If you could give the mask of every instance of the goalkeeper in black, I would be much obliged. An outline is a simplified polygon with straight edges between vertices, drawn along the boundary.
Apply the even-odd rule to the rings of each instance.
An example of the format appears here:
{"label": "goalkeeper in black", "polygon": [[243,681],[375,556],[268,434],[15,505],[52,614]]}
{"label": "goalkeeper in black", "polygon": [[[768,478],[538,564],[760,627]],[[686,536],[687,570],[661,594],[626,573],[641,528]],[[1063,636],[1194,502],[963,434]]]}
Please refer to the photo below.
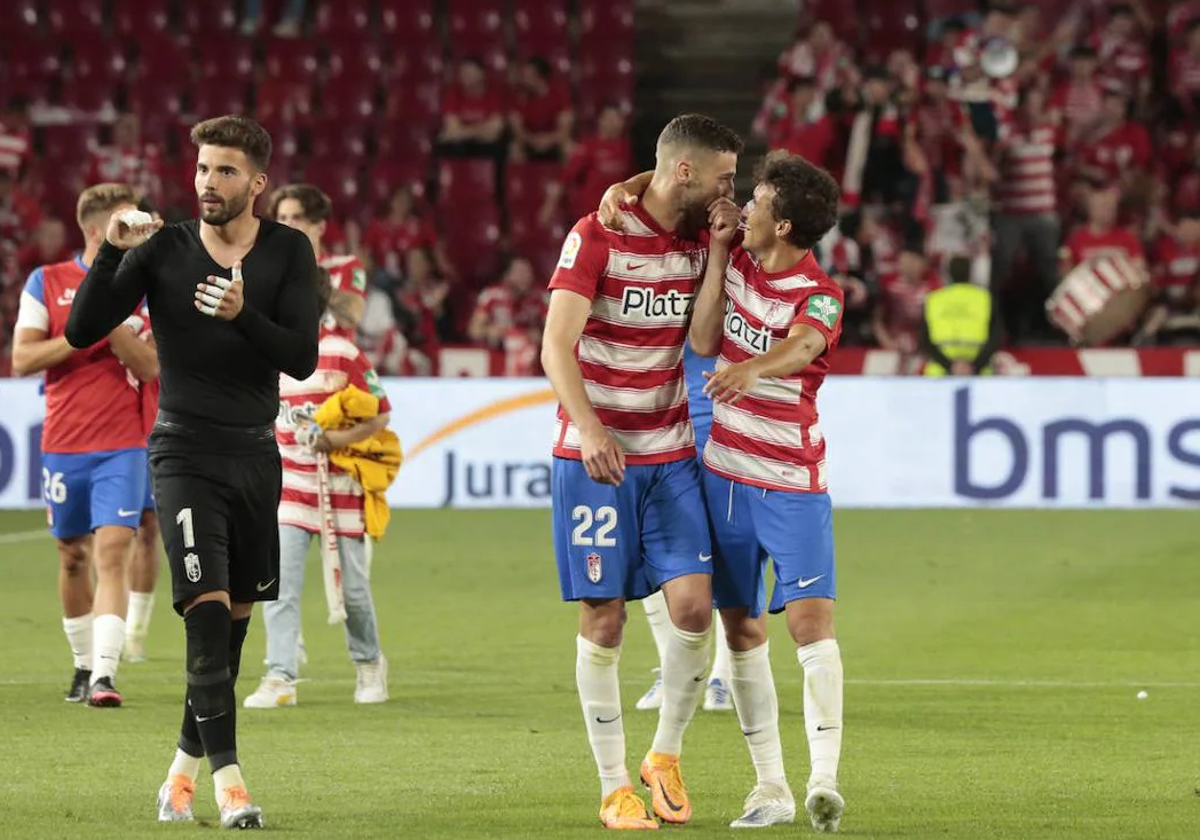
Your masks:
{"label": "goalkeeper in black", "polygon": [[209,759],[224,828],[261,828],[262,810],[249,798],[237,759],[234,687],[254,602],[277,598],[279,557],[277,510],[281,488],[281,465],[273,428],[279,405],[279,373],[303,380],[313,372],[318,362],[318,326],[321,309],[313,249],[303,233],[254,215],[254,201],[266,189],[272,139],[262,127],[246,117],[224,116],[196,124],[190,135],[198,150],[195,183],[201,218],[167,226],[116,213],[108,227],[107,238],[77,294],[66,329],[67,342],[80,349],[98,342],[146,300],[160,360],[161,386],[158,417],[149,441],[153,486],[172,577],[174,607],[183,616],[186,632],[186,695],[178,749],[158,796],[159,821],[191,821],[195,781],[204,755]]}

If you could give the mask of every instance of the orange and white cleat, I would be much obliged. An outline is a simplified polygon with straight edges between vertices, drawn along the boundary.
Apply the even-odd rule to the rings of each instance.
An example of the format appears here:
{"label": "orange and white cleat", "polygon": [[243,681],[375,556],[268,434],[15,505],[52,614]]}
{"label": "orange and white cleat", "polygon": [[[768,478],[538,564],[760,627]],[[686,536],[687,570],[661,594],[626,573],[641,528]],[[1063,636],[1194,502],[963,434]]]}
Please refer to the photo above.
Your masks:
{"label": "orange and white cleat", "polygon": [[692,818],[692,808],[683,781],[679,764],[679,757],[651,752],[646,757],[641,766],[641,780],[651,791],[654,810],[658,817],[665,822],[677,824],[687,823]]}
{"label": "orange and white cleat", "polygon": [[629,785],[614,791],[604,798],[599,815],[601,822],[605,828],[620,830],[658,830],[658,822],[649,813],[645,804]]}
{"label": "orange and white cleat", "polygon": [[223,828],[230,829],[261,829],[263,826],[261,809],[251,801],[245,786],[227,787],[222,793],[219,802],[221,823]]}
{"label": "orange and white cleat", "polygon": [[163,783],[159,791],[157,801],[159,822],[181,822],[192,821],[194,817],[192,808],[195,786],[194,781],[185,775],[175,774]]}

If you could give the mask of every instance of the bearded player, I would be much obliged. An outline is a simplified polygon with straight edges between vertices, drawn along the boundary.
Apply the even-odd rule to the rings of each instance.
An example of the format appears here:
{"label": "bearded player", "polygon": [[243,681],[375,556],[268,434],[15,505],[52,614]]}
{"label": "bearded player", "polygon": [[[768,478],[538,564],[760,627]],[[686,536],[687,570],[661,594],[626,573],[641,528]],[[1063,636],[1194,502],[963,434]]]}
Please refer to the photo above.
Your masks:
{"label": "bearded player", "polygon": [[[818,266],[811,250],[836,221],[838,186],[828,174],[797,156],[774,152],[765,161],[745,219],[743,239],[721,219],[712,227],[707,273],[693,312],[688,341],[699,355],[719,357],[704,389],[714,406],[711,436],[704,450],[704,488],[715,547],[714,595],[731,649],[732,694],[759,779],[733,828],[756,828],[794,821],[795,804],[785,777],[778,723],[778,703],[769,660],[764,611],[766,562],[773,558],[776,583],[769,611],[785,611],[804,674],[804,712],[812,765],[805,805],[815,829],[836,832],[845,805],[836,785],[842,722],[842,663],[833,630],[834,568],[831,506],[825,483],[825,444],[817,419],[815,396],[828,370],[827,355],[841,335],[842,291]],[[611,205],[636,199],[651,178],[644,172],[615,188],[603,216],[611,214]]]}
{"label": "bearded player", "polygon": [[711,616],[711,548],[705,519],[681,360],[692,301],[705,264],[704,230],[712,215],[738,216],[730,199],[741,140],[730,130],[708,117],[687,114],[670,121],[657,140],[655,174],[640,203],[626,211],[623,234],[602,227],[593,213],[577,222],[568,236],[550,284],[551,298],[542,351],[543,366],[560,400],[552,470],[553,531],[562,596],[581,605],[575,674],[586,726],[601,782],[600,822],[613,829],[654,829],[657,824],[633,789],[627,769],[618,674],[626,601],[664,589],[672,624],[662,660],[663,698],[655,740],[641,767],[641,780],[650,788],[655,812],[667,823],[686,823],[693,814],[679,767],[682,739],[704,686]]}
{"label": "bearded player", "polygon": [[136,315],[99,336],[100,341],[78,351],[63,336],[77,291],[101,247],[110,216],[136,208],[138,197],[132,188],[119,184],[98,184],[82,192],[77,203],[77,221],[86,239],[84,253],[72,261],[40,267],[29,276],[22,293],[14,337],[13,370],[18,375],[45,373],[46,411],[42,437],[44,494],[51,532],[56,539],[60,560],[59,589],[63,607],[63,626],[74,657],[74,676],[65,700],[100,707],[120,706],[123,700],[114,683],[124,643],[129,592],[126,574],[146,495],[147,440],[141,417],[141,401],[136,383],[153,380],[159,373],[154,349],[137,338],[143,321]]}

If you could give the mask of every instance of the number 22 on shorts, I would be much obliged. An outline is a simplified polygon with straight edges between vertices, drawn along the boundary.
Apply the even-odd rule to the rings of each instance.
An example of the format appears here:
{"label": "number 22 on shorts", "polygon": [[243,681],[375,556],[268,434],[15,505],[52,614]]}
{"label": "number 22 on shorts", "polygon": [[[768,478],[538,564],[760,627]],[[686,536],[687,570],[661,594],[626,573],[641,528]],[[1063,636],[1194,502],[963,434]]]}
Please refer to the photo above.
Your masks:
{"label": "number 22 on shorts", "polygon": [[195,538],[192,508],[187,507],[180,509],[175,521],[181,527],[183,542],[183,547],[187,552],[183,558],[185,573],[190,582],[195,583],[199,581],[202,575],[202,569],[199,557],[193,550],[195,546]]}
{"label": "number 22 on shorts", "polygon": [[579,505],[572,510],[572,520],[577,523],[572,532],[572,543],[577,546],[614,547],[617,540],[609,534],[617,527],[618,513],[613,506],[602,506],[594,510],[586,505]]}

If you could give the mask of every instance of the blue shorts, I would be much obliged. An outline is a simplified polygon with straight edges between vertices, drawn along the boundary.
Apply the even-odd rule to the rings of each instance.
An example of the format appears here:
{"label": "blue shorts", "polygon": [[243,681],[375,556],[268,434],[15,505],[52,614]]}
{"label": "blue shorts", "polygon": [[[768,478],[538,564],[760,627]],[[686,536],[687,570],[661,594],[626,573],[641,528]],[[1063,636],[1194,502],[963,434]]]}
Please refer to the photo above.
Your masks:
{"label": "blue shorts", "polygon": [[705,447],[710,434],[713,420],[711,410],[707,412],[697,414],[693,413],[691,417],[695,439],[697,456],[702,462]]}
{"label": "blue shorts", "polygon": [[51,532],[57,539],[68,539],[89,534],[103,526],[123,526],[136,529],[139,524],[147,492],[146,486],[148,473],[146,449],[126,449],[92,453],[43,453],[43,497],[47,505]]}
{"label": "blue shorts", "polygon": [[554,540],[562,597],[566,601],[585,599],[607,600],[617,598],[636,600],[650,595],[668,581],[688,574],[712,574],[712,549],[700,486],[700,468],[694,458],[658,465],[629,465],[620,487],[593,482],[581,461],[555,457],[552,466],[552,511]]}
{"label": "blue shorts", "polygon": [[769,608],[770,613],[778,613],[791,601],[809,598],[836,598],[832,509],[829,494],[796,493],[768,490],[728,479],[704,469],[704,488],[716,557],[713,584],[715,606],[720,608],[750,607],[752,616],[761,615],[766,605],[766,561],[772,557],[776,581]]}
{"label": "blue shorts", "polygon": [[146,480],[146,487],[145,498],[143,504],[143,511],[156,512],[156,505],[153,493],[153,480],[149,470],[149,466],[147,463]]}

